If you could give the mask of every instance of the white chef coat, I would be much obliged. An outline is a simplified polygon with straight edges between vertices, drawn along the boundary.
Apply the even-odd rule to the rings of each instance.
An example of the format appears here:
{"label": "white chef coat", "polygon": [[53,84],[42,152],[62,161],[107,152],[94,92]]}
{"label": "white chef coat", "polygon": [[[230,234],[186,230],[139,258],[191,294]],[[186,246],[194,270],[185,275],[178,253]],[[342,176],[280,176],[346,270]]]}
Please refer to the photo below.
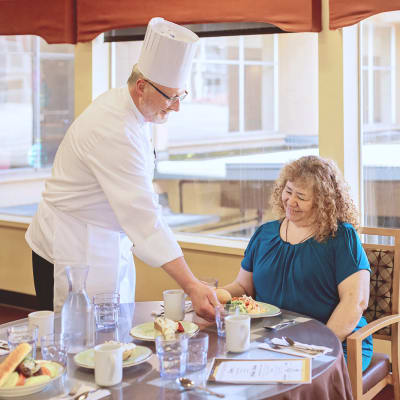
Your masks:
{"label": "white chef coat", "polygon": [[154,151],[144,118],[135,105],[126,86],[108,91],[99,97],[76,119],[67,132],[56,154],[51,176],[46,182],[42,200],[26,234],[26,239],[33,251],[55,265],[54,308],[59,311],[67,295],[68,289],[64,271],[65,265],[86,264],[90,267],[87,282],[87,291],[90,297],[97,292],[115,290],[120,292],[122,302],[134,302],[135,275],[131,247],[135,255],[150,266],[158,267],[181,256],[182,252],[172,232],[164,220],[152,182],[154,174]]}

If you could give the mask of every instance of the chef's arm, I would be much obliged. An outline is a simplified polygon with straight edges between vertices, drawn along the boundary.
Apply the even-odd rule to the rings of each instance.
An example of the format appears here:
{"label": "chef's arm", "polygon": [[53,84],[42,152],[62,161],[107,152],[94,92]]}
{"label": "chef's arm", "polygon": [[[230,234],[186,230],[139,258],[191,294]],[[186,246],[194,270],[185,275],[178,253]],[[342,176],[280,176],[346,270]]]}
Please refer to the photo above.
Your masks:
{"label": "chef's arm", "polygon": [[247,271],[242,268],[240,268],[239,272],[235,280],[231,283],[227,285],[221,288],[228,290],[233,297],[239,297],[244,294],[254,297],[253,273]]}
{"label": "chef's arm", "polygon": [[183,289],[190,297],[194,308],[197,314],[206,320],[213,321],[215,317],[214,306],[218,304],[215,292],[212,288],[200,283],[198,279],[195,277],[185,261],[184,257],[180,257],[163,265],[162,267]]}
{"label": "chef's arm", "polygon": [[368,304],[369,297],[370,277],[370,272],[367,270],[361,270],[349,276],[338,285],[338,289],[340,301],[334,310],[327,323],[327,327],[331,329],[342,343],[348,335],[354,330]]}

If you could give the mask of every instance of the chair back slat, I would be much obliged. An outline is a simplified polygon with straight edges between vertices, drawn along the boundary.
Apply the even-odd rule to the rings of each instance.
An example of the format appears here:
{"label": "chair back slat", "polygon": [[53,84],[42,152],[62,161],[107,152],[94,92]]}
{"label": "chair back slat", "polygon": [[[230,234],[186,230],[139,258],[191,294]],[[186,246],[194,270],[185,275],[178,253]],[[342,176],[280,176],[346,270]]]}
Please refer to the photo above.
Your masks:
{"label": "chair back slat", "polygon": [[[377,228],[361,228],[360,230],[362,243],[371,267],[370,296],[369,303],[364,315],[368,323],[385,316],[398,313],[399,307],[399,261],[400,253],[399,249],[400,241],[400,230],[395,229]],[[374,337],[390,340],[392,335],[390,326],[377,331]],[[371,239],[378,238],[378,243],[372,243]]]}

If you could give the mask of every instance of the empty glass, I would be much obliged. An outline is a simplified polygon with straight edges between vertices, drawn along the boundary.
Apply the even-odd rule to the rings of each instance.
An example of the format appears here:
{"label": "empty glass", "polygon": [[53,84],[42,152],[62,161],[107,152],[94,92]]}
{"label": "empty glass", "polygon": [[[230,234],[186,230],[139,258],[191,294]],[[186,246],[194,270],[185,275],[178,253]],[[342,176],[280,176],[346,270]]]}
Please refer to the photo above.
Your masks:
{"label": "empty glass", "polygon": [[110,329],[115,328],[118,324],[119,311],[120,303],[120,295],[115,292],[98,293],[93,297],[93,301],[95,318],[96,326],[97,329]]}
{"label": "empty glass", "polygon": [[68,352],[71,338],[69,334],[55,333],[51,334],[45,335],[41,337],[41,351],[43,359],[49,361],[53,361],[65,366],[67,365]]}
{"label": "empty glass", "polygon": [[32,347],[32,357],[36,359],[36,349],[38,334],[38,327],[34,325],[29,326],[28,324],[21,324],[12,326],[7,329],[7,338],[10,351],[14,349],[18,344],[23,343],[29,343]]}
{"label": "empty glass", "polygon": [[198,278],[200,282],[215,289],[218,285],[218,279],[213,277],[200,277]]}
{"label": "empty glass", "polygon": [[174,379],[178,377],[183,376],[186,370],[188,349],[188,337],[185,335],[180,335],[174,340],[167,340],[161,335],[155,338],[157,356],[159,360],[160,372],[161,377],[167,379]]}
{"label": "empty glass", "polygon": [[203,332],[199,332],[196,336],[189,338],[188,345],[188,352],[187,369],[190,371],[197,371],[203,369],[207,364],[207,354],[208,350],[209,338],[208,334]]}

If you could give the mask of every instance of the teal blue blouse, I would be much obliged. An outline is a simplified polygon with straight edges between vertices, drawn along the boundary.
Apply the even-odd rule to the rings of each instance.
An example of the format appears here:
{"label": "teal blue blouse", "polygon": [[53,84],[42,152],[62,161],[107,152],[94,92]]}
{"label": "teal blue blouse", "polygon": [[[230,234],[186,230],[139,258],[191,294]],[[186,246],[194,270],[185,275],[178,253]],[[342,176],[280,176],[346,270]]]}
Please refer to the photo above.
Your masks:
{"label": "teal blue blouse", "polygon": [[[339,302],[338,285],[345,279],[359,270],[370,270],[368,259],[363,249],[358,235],[353,226],[347,223],[340,223],[335,237],[329,238],[326,242],[320,243],[311,238],[301,243],[293,245],[283,240],[280,236],[280,227],[281,221],[273,221],[260,226],[251,238],[242,261],[242,268],[253,273],[253,280],[256,300],[268,303],[284,309],[308,315],[325,324]],[[372,337],[368,337],[363,342],[363,370],[367,368],[372,356]],[[366,321],[363,316],[357,325],[356,330],[365,325]],[[347,354],[346,342],[343,342],[343,350],[346,358]]]}

